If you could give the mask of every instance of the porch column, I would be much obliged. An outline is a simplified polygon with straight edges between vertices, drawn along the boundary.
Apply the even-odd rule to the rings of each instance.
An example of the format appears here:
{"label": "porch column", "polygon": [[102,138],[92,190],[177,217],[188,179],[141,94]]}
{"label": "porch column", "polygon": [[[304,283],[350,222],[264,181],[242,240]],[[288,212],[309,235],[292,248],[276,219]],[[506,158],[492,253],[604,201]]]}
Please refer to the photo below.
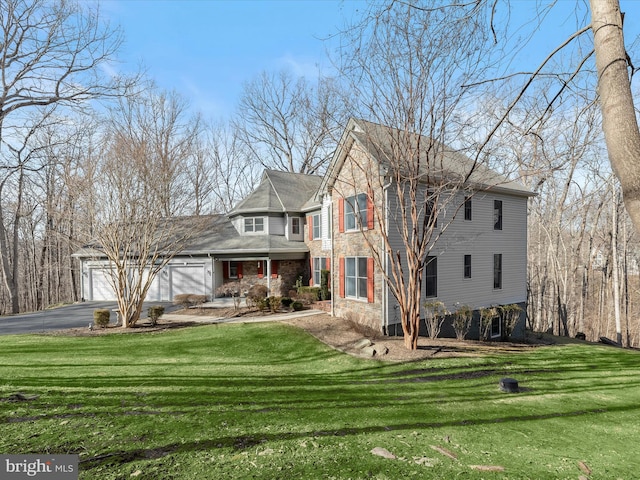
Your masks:
{"label": "porch column", "polygon": [[267,284],[268,294],[270,297],[271,293],[271,259],[269,256],[266,261],[267,267],[266,271],[267,279]]}

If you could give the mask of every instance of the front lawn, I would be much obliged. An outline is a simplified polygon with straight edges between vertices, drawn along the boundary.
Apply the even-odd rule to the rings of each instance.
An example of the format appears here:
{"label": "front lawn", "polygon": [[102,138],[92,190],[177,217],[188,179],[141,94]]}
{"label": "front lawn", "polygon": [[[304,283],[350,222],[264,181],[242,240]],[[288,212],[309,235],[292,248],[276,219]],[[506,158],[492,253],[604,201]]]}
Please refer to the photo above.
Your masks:
{"label": "front lawn", "polygon": [[[283,324],[258,323],[202,326],[143,335],[119,334],[93,337],[11,336],[0,337],[0,454],[77,453],[80,458],[80,479],[288,479],[317,478],[336,479],[463,478],[467,479],[636,478],[640,411],[640,353],[608,347],[577,345],[536,348],[523,353],[474,358],[440,359],[398,365],[354,358],[330,349],[299,329]],[[524,391],[517,394],[502,393],[497,386],[500,378],[516,377]],[[391,460],[370,452],[378,446],[397,457]]]}

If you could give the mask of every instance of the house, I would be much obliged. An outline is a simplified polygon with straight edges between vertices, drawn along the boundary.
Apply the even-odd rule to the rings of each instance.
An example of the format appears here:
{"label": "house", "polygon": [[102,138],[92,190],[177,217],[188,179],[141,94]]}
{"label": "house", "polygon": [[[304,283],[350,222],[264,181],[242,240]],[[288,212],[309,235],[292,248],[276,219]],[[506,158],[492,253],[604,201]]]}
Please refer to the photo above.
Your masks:
{"label": "house", "polygon": [[[332,311],[335,316],[351,316],[360,322],[369,323],[389,335],[402,335],[398,305],[378,265],[390,265],[385,258],[380,224],[389,226],[386,232],[394,251],[402,253],[404,247],[397,227],[398,199],[388,160],[393,157],[394,140],[406,133],[361,120],[350,119],[316,197],[316,209],[308,213],[309,223],[314,226],[319,221],[328,234],[314,232],[310,237],[310,261],[315,276],[317,266],[332,266]],[[425,177],[421,190],[429,191],[429,181],[454,177],[461,179],[450,183],[442,182],[440,202],[446,201],[448,206],[438,210],[433,229],[437,241],[430,252],[423,278],[422,302],[438,299],[452,312],[457,304],[470,306],[474,310],[495,305],[517,304],[524,308],[527,297],[527,202],[532,193],[523,186],[473,162],[466,156],[442,145],[436,161],[431,161],[431,173]],[[500,322],[492,330],[492,336],[500,337],[502,333]],[[418,142],[418,135],[403,138],[404,143]],[[475,331],[469,334],[477,338],[479,334],[476,320]],[[524,333],[524,315],[518,331]],[[383,215],[381,222],[374,221],[374,215]],[[450,198],[443,198],[447,191],[451,191]]]}
{"label": "house", "polygon": [[[396,252],[402,250],[398,229],[392,228],[398,211],[398,200],[388,163],[393,136],[399,131],[352,118],[346,128],[324,177],[266,170],[257,188],[228,214],[211,217],[212,227],[193,241],[169,263],[155,281],[146,300],[171,300],[177,293],[200,293],[215,297],[235,289],[245,293],[252,284],[264,284],[273,295],[286,295],[299,279],[310,285],[320,285],[322,270],[330,270],[331,314],[365,322],[389,335],[402,335],[397,303],[382,272],[386,264],[380,225],[391,225],[387,232]],[[473,163],[465,156],[443,146],[438,157],[439,179],[456,177],[464,188],[451,188],[447,201],[451,208],[439,210],[434,224],[437,235],[424,274],[422,295],[425,301],[438,298],[452,311],[455,304],[465,304],[475,309],[493,305],[516,304],[525,305],[527,265],[527,199],[533,194],[521,185]],[[82,251],[75,254],[81,260],[83,299],[106,300],[115,297],[105,279],[106,261],[94,252]],[[420,188],[429,192],[432,176],[423,181]],[[501,336],[499,324],[493,333]]]}
{"label": "house", "polygon": [[[190,293],[207,295],[211,297],[222,296],[231,289],[239,289],[241,294],[255,284],[265,284],[273,294],[286,295],[298,278],[306,275],[309,249],[304,240],[304,206],[320,185],[322,177],[266,170],[258,187],[227,215],[212,215],[207,220],[211,225],[196,237],[190,240],[184,249],[172,259],[155,279],[146,297],[146,301],[170,301],[178,294]],[[80,260],[82,298],[89,301],[102,300],[115,300],[115,294],[109,282],[108,262],[99,249],[86,247],[73,254]]]}

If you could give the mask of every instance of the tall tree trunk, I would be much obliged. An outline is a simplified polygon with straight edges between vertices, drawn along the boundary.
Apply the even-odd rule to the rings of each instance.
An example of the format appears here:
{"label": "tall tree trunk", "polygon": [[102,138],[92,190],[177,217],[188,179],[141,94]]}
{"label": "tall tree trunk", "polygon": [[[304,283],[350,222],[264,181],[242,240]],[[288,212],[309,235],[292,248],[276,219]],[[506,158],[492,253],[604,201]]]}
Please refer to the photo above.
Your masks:
{"label": "tall tree trunk", "polygon": [[21,220],[21,214],[23,191],[24,172],[21,167],[19,171],[18,188],[15,205],[15,212],[11,234],[11,241],[9,238],[9,233],[4,224],[4,217],[1,205],[0,206],[0,252],[4,283],[9,296],[10,312],[14,314],[19,313],[19,286],[18,282],[19,270],[19,228]]}
{"label": "tall tree trunk", "polygon": [[616,340],[620,345],[622,342],[621,318],[620,303],[620,288],[619,273],[618,250],[618,194],[614,185],[613,191],[612,226],[611,245],[612,267],[614,314],[616,331]]}
{"label": "tall tree trunk", "polygon": [[640,137],[629,77],[629,58],[625,50],[623,34],[623,19],[618,0],[590,0],[596,59],[596,65],[598,73],[598,89],[602,112],[602,122],[610,163],[621,185],[626,209],[632,220],[636,231],[640,232]]}

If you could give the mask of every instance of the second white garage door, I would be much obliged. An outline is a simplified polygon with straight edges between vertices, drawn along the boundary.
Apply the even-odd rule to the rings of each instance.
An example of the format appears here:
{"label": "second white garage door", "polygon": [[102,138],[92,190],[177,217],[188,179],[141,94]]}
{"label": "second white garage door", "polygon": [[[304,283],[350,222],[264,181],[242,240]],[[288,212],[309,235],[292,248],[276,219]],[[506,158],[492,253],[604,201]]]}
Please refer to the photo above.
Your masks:
{"label": "second white garage door", "polygon": [[90,292],[89,299],[95,301],[110,301],[115,300],[116,297],[110,281],[108,270],[100,268],[94,268],[89,270],[90,280]]}
{"label": "second white garage door", "polygon": [[205,279],[205,270],[204,265],[169,265],[170,291],[170,296],[169,300],[173,300],[176,295],[183,294],[198,294],[202,295],[206,294]]}

